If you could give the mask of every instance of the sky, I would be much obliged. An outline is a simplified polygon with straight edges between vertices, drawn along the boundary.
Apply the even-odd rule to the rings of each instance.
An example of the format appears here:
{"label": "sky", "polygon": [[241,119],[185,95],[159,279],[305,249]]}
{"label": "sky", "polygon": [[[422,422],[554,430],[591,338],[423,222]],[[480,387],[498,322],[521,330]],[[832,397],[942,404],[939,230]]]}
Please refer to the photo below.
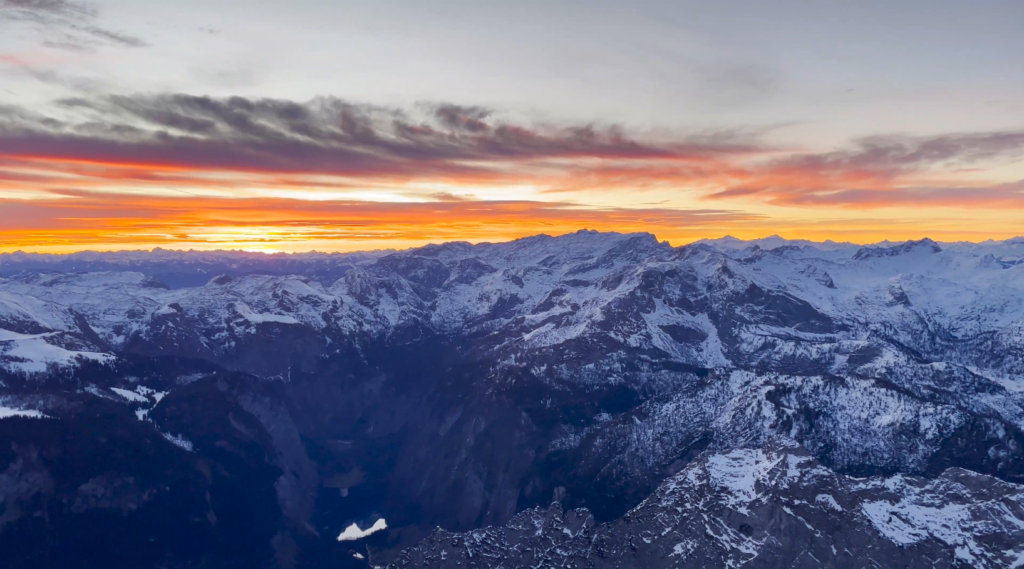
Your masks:
{"label": "sky", "polygon": [[129,249],[241,249],[257,251],[338,251],[409,247],[445,241],[501,241],[540,233],[559,234],[582,229],[650,232],[677,245],[703,238],[769,236],[864,243],[929,237],[941,241],[1007,239],[1024,231],[1024,1],[756,1],[708,2],[633,0],[478,2],[446,0],[348,1],[108,0],[0,0],[0,251],[50,252]]}

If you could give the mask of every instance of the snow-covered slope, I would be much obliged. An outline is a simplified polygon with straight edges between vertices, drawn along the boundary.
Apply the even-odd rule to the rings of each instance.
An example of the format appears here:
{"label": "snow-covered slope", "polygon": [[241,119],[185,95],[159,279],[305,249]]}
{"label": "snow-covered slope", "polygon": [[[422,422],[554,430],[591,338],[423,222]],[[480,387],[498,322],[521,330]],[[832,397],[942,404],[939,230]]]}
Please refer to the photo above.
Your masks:
{"label": "snow-covered slope", "polygon": [[[1024,254],[1024,240],[992,244],[943,246],[927,240],[890,247],[838,248],[846,258],[836,259],[830,246],[816,258],[814,245],[779,245],[769,250],[755,245],[739,250],[733,241],[718,249],[715,242],[674,249],[647,235],[581,233],[557,238],[541,236],[495,245],[448,244],[393,254],[353,269],[327,287],[304,277],[254,275],[213,279],[205,286],[171,290],[154,278],[135,273],[30,274],[0,281],[0,318],[9,323],[28,323],[50,330],[75,328],[69,313],[82,314],[89,326],[116,349],[134,338],[156,334],[163,316],[185,315],[208,346],[216,347],[231,322],[295,324],[342,333],[386,334],[414,322],[444,333],[484,333],[497,336],[506,352],[559,345],[589,334],[624,348],[643,348],[712,368],[742,354],[747,346],[736,346],[742,353],[722,354],[718,344],[723,333],[795,338],[806,332],[849,341],[889,332],[907,346],[926,353],[981,339],[1013,343],[1019,337],[1024,311],[1024,267],[1014,262]],[[665,327],[678,327],[675,339]]]}
{"label": "snow-covered slope", "polygon": [[[570,507],[585,505],[606,522],[633,508],[702,453],[728,457],[738,449],[761,449],[781,438],[795,442],[834,475],[828,479],[866,501],[852,476],[923,476],[935,482],[954,466],[1010,484],[1024,482],[1024,242],[947,243],[924,240],[866,246],[769,238],[748,243],[729,238],[674,248],[651,235],[580,232],[559,237],[538,236],[497,244],[450,243],[405,251],[365,255],[286,257],[256,262],[244,257],[169,252],[19,260],[36,264],[0,279],[0,393],[7,407],[59,418],[66,409],[100,400],[124,411],[134,428],[157,430],[158,442],[189,441],[189,452],[200,457],[218,437],[188,428],[206,424],[197,390],[225,395],[270,434],[262,442],[280,475],[272,488],[290,525],[303,529],[315,515],[334,516],[330,533],[386,515],[389,526],[441,523],[454,530],[507,521],[519,510],[557,498]],[[313,499],[330,480],[344,490],[372,470],[386,499],[343,516]],[[166,418],[162,403],[139,389],[143,383],[186,408],[180,421]],[[177,280],[188,265],[195,286],[169,285],[160,279],[165,254]],[[962,539],[966,552],[981,560],[990,546]],[[64,270],[85,260],[104,270]],[[247,438],[254,427],[231,426]],[[918,491],[906,487],[892,504]],[[199,273],[213,267],[225,268],[223,275]],[[874,528],[866,513],[854,521]],[[319,446],[313,458],[302,441]]]}
{"label": "snow-covered slope", "polygon": [[69,350],[49,340],[58,334],[54,332],[31,335],[27,335],[0,329],[0,365],[10,370],[28,373],[45,373],[51,366],[59,368],[78,365],[82,360],[88,360],[105,363],[111,362],[115,357],[110,354]]}

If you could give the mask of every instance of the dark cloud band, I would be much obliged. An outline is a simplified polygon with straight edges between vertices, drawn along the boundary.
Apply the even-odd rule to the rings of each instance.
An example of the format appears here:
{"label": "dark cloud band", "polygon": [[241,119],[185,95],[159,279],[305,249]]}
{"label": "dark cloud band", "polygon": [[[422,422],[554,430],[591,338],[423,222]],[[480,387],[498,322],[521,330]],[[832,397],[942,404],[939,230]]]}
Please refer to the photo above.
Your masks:
{"label": "dark cloud band", "polygon": [[362,183],[532,184],[551,192],[586,192],[686,188],[710,200],[748,200],[798,207],[877,207],[919,205],[1023,208],[1020,182],[976,180],[968,184],[957,172],[977,165],[1012,160],[1024,155],[1024,131],[949,134],[931,137],[877,136],[855,141],[850,148],[826,153],[786,151],[762,143],[757,132],[731,131],[665,138],[637,137],[616,126],[515,124],[487,107],[433,104],[404,109],[353,103],[328,96],[305,102],[237,97],[218,98],[181,94],[95,95],[64,99],[45,112],[13,106],[0,107],[0,157],[10,171],[38,170],[48,160],[50,169],[97,177],[156,181],[175,171],[178,184],[213,183],[198,174],[332,177],[334,186]]}

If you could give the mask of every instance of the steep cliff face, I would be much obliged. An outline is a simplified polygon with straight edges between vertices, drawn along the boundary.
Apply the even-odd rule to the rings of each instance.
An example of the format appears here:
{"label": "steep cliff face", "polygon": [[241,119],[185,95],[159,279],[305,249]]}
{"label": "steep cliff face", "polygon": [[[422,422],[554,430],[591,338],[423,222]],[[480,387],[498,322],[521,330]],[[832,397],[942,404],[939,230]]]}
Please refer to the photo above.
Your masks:
{"label": "steep cliff face", "polygon": [[[582,232],[562,237],[539,236],[501,244],[454,243],[389,254],[249,260],[226,254],[108,254],[88,259],[87,272],[68,272],[86,259],[32,258],[17,272],[5,256],[0,284],[0,445],[5,509],[0,512],[0,541],[27,567],[40,560],[12,544],[83,532],[99,514],[142,531],[142,518],[168,520],[161,528],[127,534],[123,566],[220,566],[239,542],[257,543],[242,555],[250,567],[384,564],[439,526],[460,533],[505,524],[556,500],[569,509],[585,508],[611,540],[625,520],[696,463],[743,450],[792,455],[796,445],[834,478],[919,476],[927,485],[950,476],[973,476],[1003,493],[1024,481],[1024,268],[1024,239],[975,245],[922,242],[868,248],[769,239],[751,244],[729,239],[673,248],[649,236]],[[195,271],[235,267],[196,286],[167,286],[157,275]],[[389,528],[360,540],[338,542],[333,538],[354,523],[364,529],[384,517]],[[187,526],[197,535],[167,545],[164,538]],[[779,528],[755,518],[742,522],[768,535]],[[763,555],[797,563],[795,549]],[[738,559],[706,552],[709,565]],[[190,539],[199,544],[187,555],[176,548]],[[94,566],[118,566],[98,552]],[[44,548],[49,560],[63,560],[60,551]]]}

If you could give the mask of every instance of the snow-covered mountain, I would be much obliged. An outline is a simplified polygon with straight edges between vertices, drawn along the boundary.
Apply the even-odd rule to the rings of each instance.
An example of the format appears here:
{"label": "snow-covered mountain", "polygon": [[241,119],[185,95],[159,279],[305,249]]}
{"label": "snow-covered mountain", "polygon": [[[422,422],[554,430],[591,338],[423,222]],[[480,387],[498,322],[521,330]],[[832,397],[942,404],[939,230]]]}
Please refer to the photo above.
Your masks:
{"label": "snow-covered mountain", "polygon": [[[213,461],[277,500],[267,508],[270,554],[283,566],[298,566],[296,555],[343,556],[346,563],[386,562],[436,524],[457,532],[508,522],[519,512],[557,500],[569,508],[586,507],[613,534],[620,518],[699,460],[767,449],[781,440],[797,446],[849,486],[851,476],[918,476],[939,481],[952,466],[975,478],[971,491],[1008,492],[1024,481],[1024,238],[975,244],[916,241],[862,246],[768,238],[749,243],[726,237],[675,248],[647,234],[624,235],[583,231],[559,237],[537,236],[499,244],[452,243],[399,252],[262,257],[239,253],[117,253],[68,256],[0,255],[0,408],[51,419],[1,419],[15,441],[41,424],[88,422],[84,412],[123,416],[145,441],[187,452],[191,461]],[[322,543],[321,536],[383,517],[390,529],[368,539],[377,549],[355,551],[352,544]],[[162,492],[135,479],[139,501]],[[191,484],[212,496],[216,476]],[[31,472],[52,477],[57,458]],[[223,517],[211,503],[195,510]],[[51,498],[74,502],[75,489]],[[34,460],[16,452],[22,471]],[[0,514],[24,525],[24,515]]]}
{"label": "snow-covered mountain", "polygon": [[[993,357],[961,349],[978,342],[1018,343],[1024,318],[1024,283],[1018,261],[1024,258],[1024,239],[945,250],[929,239],[892,246],[841,249],[844,258],[835,258],[835,246],[785,245],[739,249],[733,240],[673,248],[647,235],[581,233],[557,238],[540,236],[497,245],[447,244],[393,254],[350,268],[343,277],[327,285],[305,277],[255,274],[211,277],[204,286],[172,290],[154,277],[135,272],[25,273],[0,281],[0,319],[9,328],[98,334],[97,343],[111,350],[132,350],[138,343],[163,342],[170,325],[219,359],[245,343],[244,335],[264,324],[300,326],[350,340],[355,335],[387,337],[409,326],[424,326],[437,333],[483,336],[502,363],[512,363],[516,354],[584,341],[604,343],[616,350],[640,350],[658,357],[711,368],[750,365],[763,358],[802,357],[795,346],[826,345],[835,350],[832,367],[841,366],[841,354],[872,338],[894,341],[931,359],[972,367],[1005,381],[1005,372],[1021,372],[1021,361],[1011,348],[1000,364],[975,359]],[[774,342],[770,353],[761,354],[765,341]],[[949,349],[962,351],[951,359]]]}

